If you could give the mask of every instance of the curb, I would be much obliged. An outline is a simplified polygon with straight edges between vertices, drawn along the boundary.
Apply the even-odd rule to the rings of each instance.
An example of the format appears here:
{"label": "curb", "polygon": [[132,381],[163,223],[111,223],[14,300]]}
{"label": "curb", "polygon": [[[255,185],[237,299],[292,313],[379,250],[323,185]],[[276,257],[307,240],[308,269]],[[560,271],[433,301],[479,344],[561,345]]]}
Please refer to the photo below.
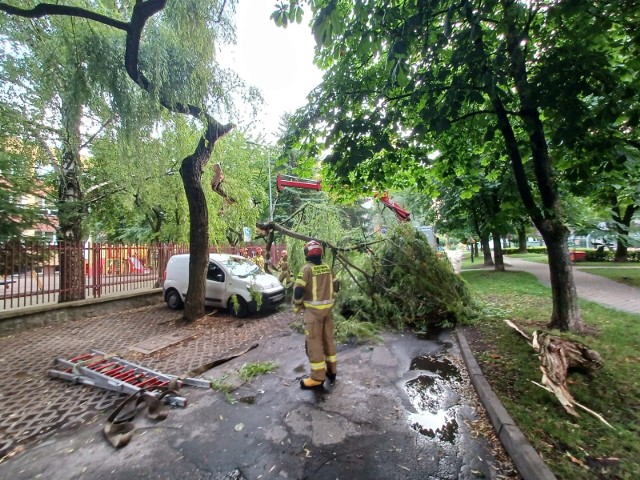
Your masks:
{"label": "curb", "polygon": [[493,391],[483,374],[471,350],[464,334],[456,329],[456,334],[461,353],[466,366],[472,383],[480,399],[499,438],[523,480],[558,480],[526,438],[506,410],[497,396]]}

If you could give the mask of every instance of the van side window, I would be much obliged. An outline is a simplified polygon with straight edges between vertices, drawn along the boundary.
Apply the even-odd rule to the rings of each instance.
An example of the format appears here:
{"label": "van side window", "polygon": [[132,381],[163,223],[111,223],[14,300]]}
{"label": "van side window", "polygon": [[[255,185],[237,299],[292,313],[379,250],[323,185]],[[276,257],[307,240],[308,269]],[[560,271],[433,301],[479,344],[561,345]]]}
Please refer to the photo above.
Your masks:
{"label": "van side window", "polygon": [[209,263],[207,274],[207,280],[210,280],[218,282],[225,282],[225,276],[223,271],[220,267],[213,263]]}

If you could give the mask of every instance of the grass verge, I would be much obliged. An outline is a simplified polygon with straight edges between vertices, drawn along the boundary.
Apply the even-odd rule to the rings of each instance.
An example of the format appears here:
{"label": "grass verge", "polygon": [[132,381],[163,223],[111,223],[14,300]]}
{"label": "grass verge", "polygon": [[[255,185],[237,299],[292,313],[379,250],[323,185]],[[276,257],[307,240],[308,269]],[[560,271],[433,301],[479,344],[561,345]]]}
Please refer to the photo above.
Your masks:
{"label": "grass verge", "polygon": [[533,384],[532,380],[539,382],[541,377],[537,356],[523,338],[503,322],[509,318],[528,332],[544,328],[551,315],[551,296],[549,288],[539,283],[532,275],[521,272],[498,273],[490,270],[462,272],[463,277],[474,291],[487,304],[482,320],[465,332],[476,357],[489,382],[519,426],[559,479],[568,480],[617,479],[632,480],[640,477],[640,316],[614,311],[591,302],[581,301],[580,305],[585,322],[595,334],[588,335],[559,334],[582,342],[601,353],[605,366],[591,378],[579,373],[570,373],[568,386],[576,401],[598,412],[613,425],[613,430],[587,413],[580,413],[580,418],[575,418],[566,413],[555,397]]}

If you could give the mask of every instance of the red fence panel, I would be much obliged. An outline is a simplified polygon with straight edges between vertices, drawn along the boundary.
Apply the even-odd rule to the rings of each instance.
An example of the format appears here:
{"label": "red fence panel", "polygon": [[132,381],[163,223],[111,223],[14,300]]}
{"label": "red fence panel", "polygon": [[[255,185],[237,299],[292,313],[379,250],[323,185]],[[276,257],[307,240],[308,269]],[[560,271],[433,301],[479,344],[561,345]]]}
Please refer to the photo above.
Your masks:
{"label": "red fence panel", "polygon": [[[59,303],[61,299],[70,300],[108,296],[123,295],[129,292],[148,290],[162,286],[166,265],[171,255],[189,253],[189,244],[157,243],[146,245],[120,245],[97,243],[60,242],[57,246],[41,242],[13,241],[0,245],[0,311],[43,305]],[[276,265],[286,247],[282,245],[273,245],[271,252],[271,262]],[[239,253],[240,247],[226,246],[210,247],[210,252]],[[251,255],[259,245],[250,244],[244,247]]]}

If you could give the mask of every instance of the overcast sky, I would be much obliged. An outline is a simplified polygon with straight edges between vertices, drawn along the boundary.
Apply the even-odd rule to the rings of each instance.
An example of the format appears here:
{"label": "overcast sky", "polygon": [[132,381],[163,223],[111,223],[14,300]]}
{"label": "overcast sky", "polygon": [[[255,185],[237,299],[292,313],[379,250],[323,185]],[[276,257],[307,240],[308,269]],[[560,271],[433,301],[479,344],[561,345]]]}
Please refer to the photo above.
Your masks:
{"label": "overcast sky", "polygon": [[[313,63],[314,40],[308,25],[309,15],[304,19],[302,24],[289,25],[286,29],[277,27],[270,17],[275,8],[275,0],[240,0],[237,11],[237,45],[221,54],[221,61],[234,70],[249,84],[258,87],[262,92],[266,103],[263,111],[256,122],[253,131],[256,136],[264,134],[267,141],[272,142],[277,139],[276,134],[282,113],[291,112],[306,104],[306,95],[321,81],[321,73]],[[240,128],[245,128],[250,120],[247,116],[237,119]]]}

